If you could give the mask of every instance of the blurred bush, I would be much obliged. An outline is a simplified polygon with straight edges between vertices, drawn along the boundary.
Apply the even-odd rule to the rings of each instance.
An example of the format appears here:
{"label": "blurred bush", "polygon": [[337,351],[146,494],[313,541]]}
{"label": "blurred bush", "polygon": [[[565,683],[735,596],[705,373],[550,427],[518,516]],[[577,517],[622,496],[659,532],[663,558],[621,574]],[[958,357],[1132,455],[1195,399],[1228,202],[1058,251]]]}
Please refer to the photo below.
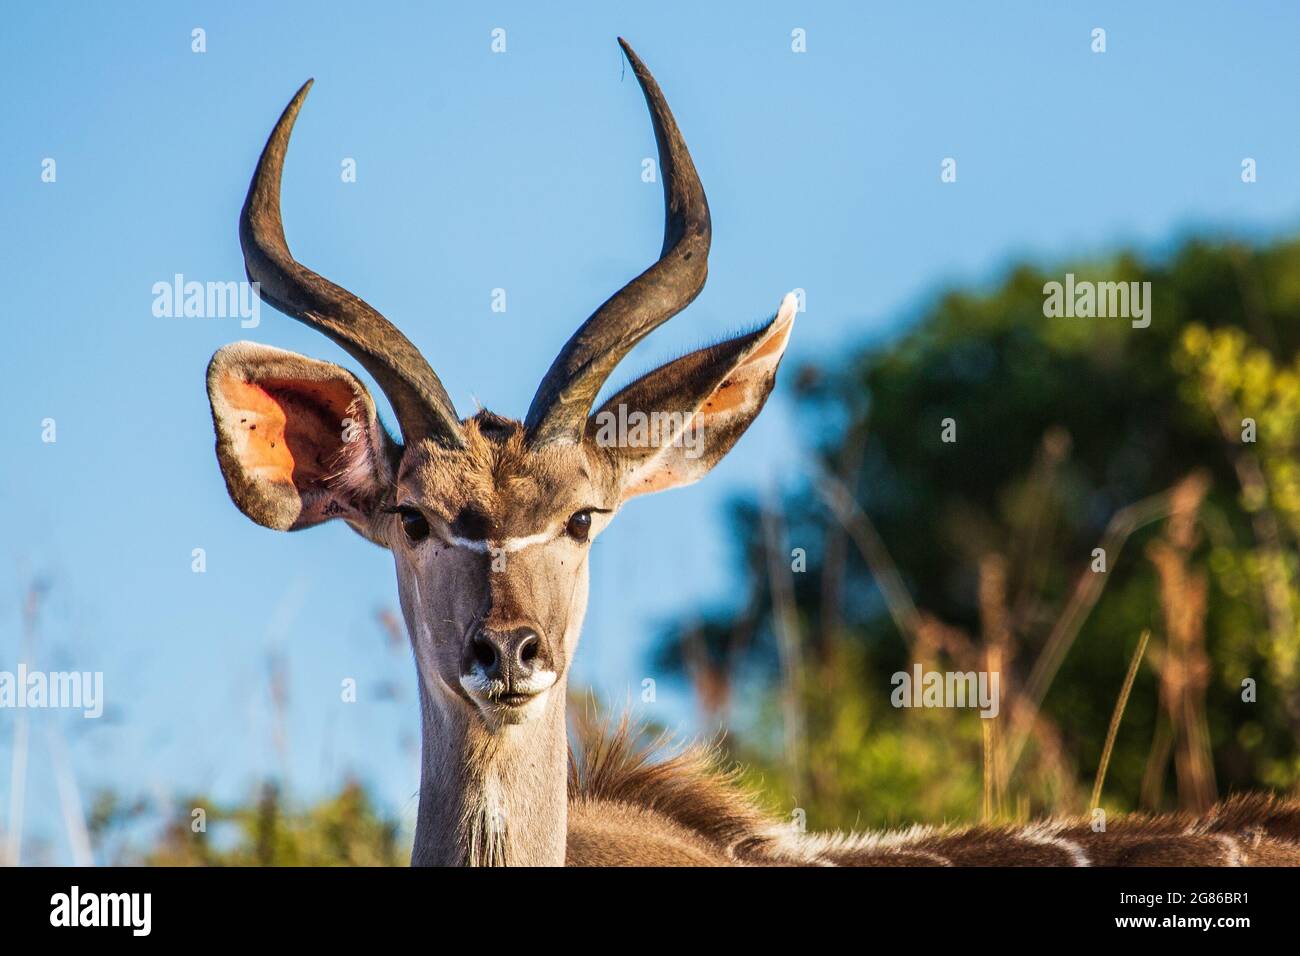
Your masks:
{"label": "blurred bush", "polygon": [[[409,846],[399,839],[398,824],[377,810],[359,782],[347,781],[336,794],[314,804],[298,807],[286,800],[277,785],[266,783],[253,801],[225,805],[200,797],[177,801],[158,841],[138,858],[122,861],[165,866],[398,866],[409,863]],[[202,818],[194,811],[202,809]],[[196,829],[201,819],[203,829]]]}
{"label": "blurred bush", "polygon": [[[746,584],[742,603],[679,619],[665,633],[660,661],[692,679],[704,709],[730,732],[731,750],[782,811],[803,810],[809,829],[1084,812],[1128,661],[1143,629],[1154,633],[1120,728],[1101,803],[1118,808],[1200,807],[1233,789],[1294,789],[1300,779],[1300,628],[1300,453],[1300,242],[1263,247],[1191,242],[1161,264],[1128,255],[1047,272],[1018,267],[991,291],[943,293],[902,338],[848,349],[849,359],[786,371],[811,448],[803,474],[766,499],[734,502],[736,570]],[[936,671],[999,670],[1004,701],[998,719],[983,721],[971,710],[892,708],[890,676],[917,663]],[[1124,318],[1045,318],[1043,286],[1068,272],[1078,281],[1151,282],[1152,324],[1136,329]],[[940,439],[945,418],[955,421],[956,442]],[[1096,548],[1105,548],[1105,571],[1094,571]],[[1254,681],[1254,701],[1243,700],[1243,681]]]}

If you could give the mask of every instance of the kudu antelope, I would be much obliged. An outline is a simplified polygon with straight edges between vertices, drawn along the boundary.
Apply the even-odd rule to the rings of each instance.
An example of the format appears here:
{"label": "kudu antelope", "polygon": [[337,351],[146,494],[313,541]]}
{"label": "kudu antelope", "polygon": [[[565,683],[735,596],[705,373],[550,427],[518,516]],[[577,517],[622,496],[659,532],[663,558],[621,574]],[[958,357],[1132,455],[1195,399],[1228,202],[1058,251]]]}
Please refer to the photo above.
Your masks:
{"label": "kudu antelope", "polygon": [[[631,383],[592,414],[595,397],[616,365],[642,338],[690,304],[705,283],[711,230],[707,200],[681,134],[654,78],[627,44],[620,41],[647,101],[656,138],[665,203],[664,243],[658,260],[599,307],[558,352],[521,423],[484,410],[462,421],[431,366],[400,331],[367,303],[297,262],[287,246],[280,214],[280,180],[290,134],[311,83],[304,85],[284,110],[260,156],[242,212],[239,230],[248,276],[276,309],[328,335],[368,371],[390,400],[401,434],[400,444],[380,425],[372,397],[358,378],[337,365],[245,341],[217,351],[207,375],[219,461],[232,500],[249,518],[271,529],[296,531],[338,517],[394,555],[403,613],[416,660],[422,719],[422,763],[413,864],[644,864],[1001,862],[1072,863],[1093,852],[1099,836],[1051,823],[1021,830],[798,838],[768,819],[697,749],[654,763],[619,733],[592,740],[570,770],[566,732],[566,683],[586,607],[589,546],[628,499],[699,480],[733,446],[764,405],[793,327],[796,300],[787,295],[775,317],[760,328],[673,361]],[[1183,862],[1182,847],[1207,859],[1279,859],[1300,826],[1295,809],[1258,802],[1229,805],[1210,820],[1117,825],[1098,859]],[[650,415],[667,429],[642,440],[602,438],[602,423]]]}

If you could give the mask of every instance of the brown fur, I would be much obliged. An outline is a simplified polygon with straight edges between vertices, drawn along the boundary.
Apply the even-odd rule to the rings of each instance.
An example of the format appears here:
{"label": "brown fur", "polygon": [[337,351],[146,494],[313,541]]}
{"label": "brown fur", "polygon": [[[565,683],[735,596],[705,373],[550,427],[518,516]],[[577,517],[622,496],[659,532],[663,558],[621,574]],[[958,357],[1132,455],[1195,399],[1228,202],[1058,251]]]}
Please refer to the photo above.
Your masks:
{"label": "brown fur", "polygon": [[1105,831],[1095,833],[1086,819],[1072,818],[1041,821],[1035,824],[958,827],[915,827],[905,831],[801,836],[764,813],[753,796],[737,785],[735,772],[722,769],[716,747],[696,746],[675,749],[663,760],[654,759],[667,745],[664,737],[648,741],[624,719],[616,728],[580,723],[580,752],[570,759],[567,865],[718,866],[751,865],[872,866],[1300,866],[1300,802],[1267,794],[1242,794],[1227,799],[1202,816],[1180,813],[1120,816],[1108,821]]}
{"label": "brown fur", "polygon": [[[691,853],[708,852],[708,865],[726,865],[768,855],[775,851],[773,827],[754,799],[738,785],[736,772],[724,770],[716,747],[695,746],[671,748],[666,735],[645,742],[626,717],[615,727],[581,724],[579,753],[571,754],[569,780],[570,815],[569,832],[570,865],[596,865],[588,855],[594,844],[617,843],[623,834],[628,842],[625,863],[635,865],[667,865],[662,858],[668,847],[644,848],[644,836],[662,834],[672,846],[689,837]],[[602,848],[602,858],[620,855],[617,848]],[[661,760],[654,757],[668,751]],[[610,826],[610,820],[623,826]]]}
{"label": "brown fur", "polygon": [[[593,504],[609,507],[615,491],[606,480],[593,490],[591,484],[575,481],[576,474],[604,478],[603,472],[588,459],[595,453],[585,445],[529,449],[522,423],[483,411],[463,423],[464,449],[449,449],[431,440],[408,448],[398,480],[409,496],[426,504],[427,510],[450,525],[466,514],[478,514],[485,518],[484,534],[473,536],[495,539],[527,536],[543,530],[559,516]],[[599,501],[588,500],[594,490]]]}

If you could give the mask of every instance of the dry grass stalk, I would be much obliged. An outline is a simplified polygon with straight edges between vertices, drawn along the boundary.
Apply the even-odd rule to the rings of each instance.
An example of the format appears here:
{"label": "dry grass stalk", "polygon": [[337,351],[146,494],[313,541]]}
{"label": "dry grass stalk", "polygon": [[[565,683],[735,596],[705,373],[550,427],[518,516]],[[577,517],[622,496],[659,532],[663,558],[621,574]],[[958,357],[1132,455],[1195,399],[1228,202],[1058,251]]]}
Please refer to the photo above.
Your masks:
{"label": "dry grass stalk", "polygon": [[1173,746],[1173,736],[1167,721],[1161,719],[1157,724],[1153,741],[1150,747],[1141,785],[1140,796],[1141,805],[1150,810],[1157,809],[1161,806],[1165,771]]}
{"label": "dry grass stalk", "polygon": [[1132,658],[1112,715],[1105,744],[1095,779],[1089,806],[1093,808],[1098,808],[1106,774],[1121,720],[1124,712],[1142,659],[1150,637],[1150,630],[1144,630]]}
{"label": "dry grass stalk", "polygon": [[706,717],[713,720],[721,716],[729,706],[731,687],[729,669],[718,665],[710,658],[702,625],[696,622],[687,628],[683,637],[682,650],[687,671],[698,702]]}
{"label": "dry grass stalk", "polygon": [[[7,848],[4,862],[12,867],[21,865],[25,819],[26,784],[30,736],[28,713],[25,709],[19,709],[14,724],[11,770]],[[43,581],[35,580],[25,589],[22,607],[22,638],[20,661],[28,667],[33,666],[39,614],[46,587]]]}
{"label": "dry grass stalk", "polygon": [[[824,662],[835,657],[837,647],[843,639],[843,599],[844,579],[848,553],[848,542],[845,526],[839,521],[825,522],[821,576],[821,609],[819,650]],[[839,468],[844,488],[850,489],[856,486],[865,455],[865,437],[847,443],[841,457]]]}
{"label": "dry grass stalk", "polygon": [[[1208,583],[1204,571],[1190,569],[1191,555],[1198,542],[1198,515],[1209,485],[1204,476],[1193,476],[1175,490],[1174,508],[1162,537],[1150,543],[1146,551],[1158,574],[1162,610],[1167,632],[1166,645],[1153,651],[1153,661],[1161,681],[1161,700],[1172,729],[1172,746],[1181,807],[1202,812],[1215,803],[1217,792],[1205,708],[1205,696],[1210,674],[1210,662],[1205,646],[1205,619]],[[1163,778],[1163,762],[1152,769],[1152,774]]]}
{"label": "dry grass stalk", "polygon": [[[981,560],[979,570],[980,613],[984,647],[983,655],[986,673],[999,675],[999,684],[1003,700],[1011,700],[1018,690],[1013,684],[1009,666],[1016,653],[1012,640],[1007,590],[1008,575],[1006,559],[997,554],[988,554]],[[994,813],[1001,813],[1007,783],[1000,757],[1000,716],[985,719],[986,769],[989,775],[985,788],[990,789]]]}
{"label": "dry grass stalk", "polygon": [[981,719],[981,723],[983,742],[983,779],[982,822],[989,822],[993,815],[993,790],[994,770],[992,724],[990,720]]}
{"label": "dry grass stalk", "polygon": [[880,590],[890,614],[909,648],[913,646],[922,623],[922,619],[885,545],[869,518],[858,505],[848,488],[835,476],[823,471],[814,484],[817,492],[832,513],[849,534],[860,552]]}

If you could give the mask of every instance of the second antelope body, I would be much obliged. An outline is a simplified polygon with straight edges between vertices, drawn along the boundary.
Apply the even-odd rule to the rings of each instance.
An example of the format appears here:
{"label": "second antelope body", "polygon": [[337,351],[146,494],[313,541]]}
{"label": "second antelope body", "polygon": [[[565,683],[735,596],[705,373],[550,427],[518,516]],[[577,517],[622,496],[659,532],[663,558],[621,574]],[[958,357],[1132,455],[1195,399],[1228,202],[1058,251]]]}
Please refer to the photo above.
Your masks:
{"label": "second antelope body", "polygon": [[[331,337],[367,370],[390,400],[402,434],[400,443],[381,426],[369,391],[355,375],[336,365],[247,341],[226,346],[211,359],[207,381],[220,465],[232,500],[249,518],[271,529],[297,531],[337,517],[393,555],[402,609],[417,666],[422,720],[422,764],[413,863],[557,865],[890,864],[1010,863],[1297,863],[1300,810],[1262,797],[1229,802],[1199,821],[1172,817],[1117,822],[1104,834],[1064,821],[1013,828],[803,837],[762,814],[700,750],[652,763],[624,733],[595,737],[570,768],[565,709],[567,678],[586,610],[590,545],[630,498],[698,481],[731,449],[765,404],[793,327],[797,300],[786,295],[776,315],[758,329],[679,358],[629,384],[593,413],[594,398],[616,365],[641,339],[687,306],[704,285],[712,230],[707,201],[684,140],[657,84],[640,59],[622,43],[652,114],[665,200],[664,240],[660,258],[597,309],[559,351],[521,422],[484,411],[462,420],[429,363],[396,327],[367,303],[297,262],[287,247],[280,211],[280,181],[290,134],[311,84],[304,85],[281,115],[260,157],[241,216],[240,235],[248,275],[273,307]],[[651,441],[620,440],[599,429],[614,420],[669,422]]]}

